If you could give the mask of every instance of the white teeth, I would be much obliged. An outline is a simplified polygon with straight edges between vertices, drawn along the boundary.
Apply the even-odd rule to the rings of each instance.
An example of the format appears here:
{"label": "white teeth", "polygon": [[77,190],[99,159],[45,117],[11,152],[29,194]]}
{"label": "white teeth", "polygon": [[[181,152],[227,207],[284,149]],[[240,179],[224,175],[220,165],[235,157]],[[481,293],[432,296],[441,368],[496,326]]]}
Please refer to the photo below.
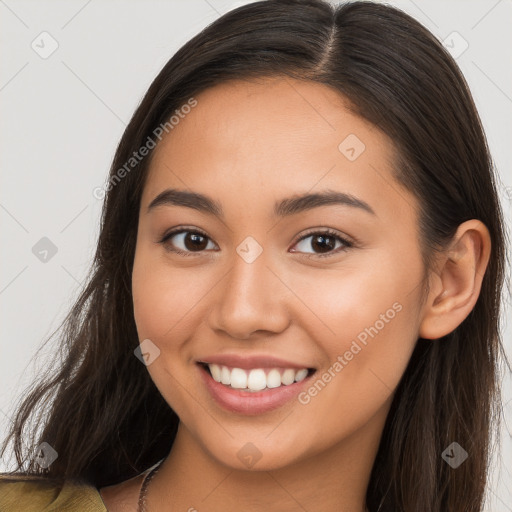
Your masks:
{"label": "white teeth", "polygon": [[276,369],[272,369],[268,374],[266,377],[267,385],[268,388],[275,388],[281,386],[281,377],[280,372]]}
{"label": "white teeth", "polygon": [[261,369],[255,369],[250,371],[247,381],[247,388],[254,391],[258,391],[263,389],[267,386],[267,382],[265,372]]}
{"label": "white teeth", "polygon": [[296,372],[292,369],[286,369],[282,375],[281,378],[281,383],[284,385],[289,385],[293,383],[295,378],[295,374]]}
{"label": "white teeth", "polygon": [[290,385],[295,382],[299,382],[305,379],[308,373],[306,368],[298,370],[292,369],[285,369],[281,375],[280,369],[274,368],[267,373],[261,368],[249,370],[234,368],[230,369],[226,366],[215,364],[208,364],[212,376],[215,381],[230,386],[235,389],[245,389],[251,391],[260,391],[267,388],[275,388],[284,385]]}
{"label": "white teeth", "polygon": [[221,380],[222,384],[229,385],[231,382],[231,373],[227,367],[221,367]]}
{"label": "white teeth", "polygon": [[298,371],[295,376],[295,381],[298,382],[302,381],[307,375],[308,374],[308,370],[306,369],[302,369]]}
{"label": "white teeth", "polygon": [[209,366],[212,376],[213,377],[215,381],[220,382],[221,380],[221,373],[222,375],[221,368],[216,364],[211,364]]}
{"label": "white teeth", "polygon": [[230,383],[232,388],[240,389],[247,388],[247,384],[248,378],[246,373],[244,370],[237,368],[233,368],[231,372],[231,381]]}

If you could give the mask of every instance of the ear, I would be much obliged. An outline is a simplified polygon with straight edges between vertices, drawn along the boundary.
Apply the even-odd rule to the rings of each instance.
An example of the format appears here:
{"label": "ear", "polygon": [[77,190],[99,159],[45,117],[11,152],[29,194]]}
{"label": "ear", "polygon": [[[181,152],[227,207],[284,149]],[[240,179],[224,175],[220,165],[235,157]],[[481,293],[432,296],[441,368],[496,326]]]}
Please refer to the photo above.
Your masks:
{"label": "ear", "polygon": [[423,316],[420,324],[419,337],[426,339],[438,339],[454,331],[471,312],[478,298],[484,274],[488,264],[491,248],[491,241],[488,229],[480,220],[472,219],[461,224],[458,228],[448,249],[442,252],[438,261],[437,270],[431,277],[432,283],[429,295],[423,307]]}

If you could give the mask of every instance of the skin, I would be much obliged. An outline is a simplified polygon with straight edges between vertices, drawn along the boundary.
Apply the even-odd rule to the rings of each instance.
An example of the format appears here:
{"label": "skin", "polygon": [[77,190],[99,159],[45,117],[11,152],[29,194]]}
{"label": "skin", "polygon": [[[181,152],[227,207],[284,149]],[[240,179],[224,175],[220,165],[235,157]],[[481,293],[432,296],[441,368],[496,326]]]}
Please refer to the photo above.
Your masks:
{"label": "skin", "polygon": [[[477,299],[490,250],[489,230],[478,220],[469,220],[460,226],[449,249],[439,255],[430,278],[430,293],[426,295],[418,228],[418,201],[392,177],[394,150],[392,141],[375,127],[350,112],[340,94],[324,85],[285,78],[231,82],[206,90],[196,97],[198,105],[158,144],[142,196],[132,281],[135,317],[140,341],[149,338],[160,350],[160,354],[147,368],[159,391],[181,419],[173,449],[148,487],[148,510],[231,511],[245,510],[331,512],[365,510],[364,497],[392,397],[419,337],[433,340],[452,332],[471,311]],[[269,354],[316,368],[315,382],[350,348],[353,340],[397,303],[402,307],[306,405],[295,399],[276,410],[251,416],[226,411],[213,401],[199,376],[196,359],[218,353]],[[348,193],[368,203],[376,214],[345,205],[326,205],[283,218],[272,218],[273,202],[299,194],[329,190]],[[162,205],[147,213],[149,203],[167,187],[199,192],[221,203],[225,219],[182,206]],[[109,510],[135,510],[142,478],[100,490]],[[192,257],[175,254],[158,242],[171,227],[205,232],[204,248],[195,252],[179,233],[165,243],[191,253]],[[329,257],[323,257],[313,235],[328,228],[355,242],[348,249],[336,238],[328,248]],[[235,250],[248,235],[254,238],[264,250],[250,265]],[[352,162],[337,147],[351,133],[365,144],[365,150]],[[249,442],[256,446],[262,456],[251,469],[236,455]]]}

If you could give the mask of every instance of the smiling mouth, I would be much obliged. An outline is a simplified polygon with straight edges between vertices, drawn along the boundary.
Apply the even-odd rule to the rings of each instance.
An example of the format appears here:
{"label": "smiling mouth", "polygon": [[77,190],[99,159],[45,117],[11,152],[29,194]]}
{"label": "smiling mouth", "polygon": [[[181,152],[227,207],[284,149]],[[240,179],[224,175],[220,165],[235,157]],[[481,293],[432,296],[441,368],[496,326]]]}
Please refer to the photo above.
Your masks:
{"label": "smiling mouth", "polygon": [[253,393],[260,392],[287,386],[300,382],[315,373],[317,369],[311,368],[304,368],[300,369],[292,368],[263,368],[245,369],[217,364],[202,362],[197,363],[209,374],[212,379],[228,388],[244,392]]}

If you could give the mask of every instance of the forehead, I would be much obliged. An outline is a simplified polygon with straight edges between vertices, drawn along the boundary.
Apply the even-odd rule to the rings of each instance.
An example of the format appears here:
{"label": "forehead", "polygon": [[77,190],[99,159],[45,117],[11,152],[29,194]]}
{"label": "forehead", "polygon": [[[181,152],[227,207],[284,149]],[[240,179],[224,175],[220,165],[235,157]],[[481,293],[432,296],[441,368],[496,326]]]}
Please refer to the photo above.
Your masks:
{"label": "forehead", "polygon": [[[246,209],[248,199],[253,204],[260,204],[266,197],[273,204],[276,199],[299,192],[331,188],[364,197],[367,202],[380,202],[383,209],[386,190],[395,195],[397,186],[391,174],[394,158],[394,146],[388,137],[362,118],[350,111],[348,103],[343,96],[331,88],[321,84],[281,77],[246,81],[239,80],[227,82],[204,91],[195,97],[198,104],[178,121],[155,149],[143,196],[143,204],[147,205],[156,194],[168,187],[192,190],[214,196],[228,198],[233,204]],[[389,197],[389,207],[397,209],[396,198]]]}

